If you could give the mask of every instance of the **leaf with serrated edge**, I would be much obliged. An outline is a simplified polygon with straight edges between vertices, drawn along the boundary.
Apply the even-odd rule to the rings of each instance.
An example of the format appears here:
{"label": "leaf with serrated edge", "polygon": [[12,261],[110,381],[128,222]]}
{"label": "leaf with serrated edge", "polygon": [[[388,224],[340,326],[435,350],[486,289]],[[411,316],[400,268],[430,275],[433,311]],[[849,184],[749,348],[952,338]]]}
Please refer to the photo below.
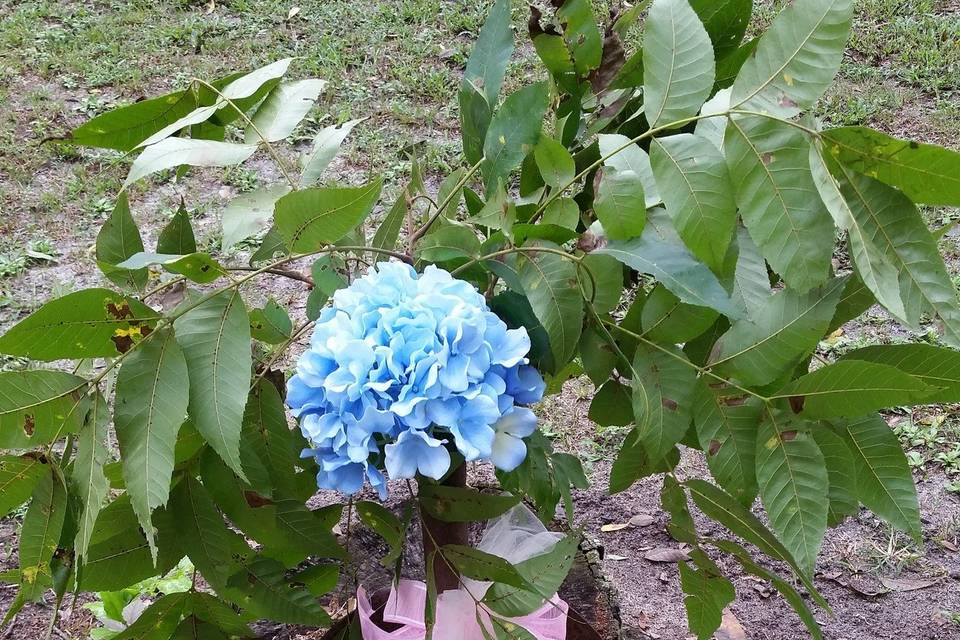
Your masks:
{"label": "leaf with serrated edge", "polygon": [[723,155],[708,141],[693,134],[679,134],[655,139],[651,144],[651,164],[669,214],[679,235],[695,256],[713,269],[715,273],[720,273],[736,225],[737,211],[727,167]]}
{"label": "leaf with serrated edge", "polygon": [[682,301],[690,304],[712,308],[732,318],[740,317],[741,313],[733,304],[726,290],[707,266],[695,259],[681,242],[670,233],[669,222],[651,214],[641,236],[627,241],[609,241],[605,247],[595,250],[594,254],[611,256],[640,273],[649,273],[653,276]]}
{"label": "leaf with serrated edge", "polygon": [[694,395],[693,419],[699,443],[704,452],[712,475],[725,490],[744,504],[752,504],[758,490],[755,472],[756,432],[762,406],[734,393],[733,389],[717,388],[709,376],[698,380]]}
{"label": "leaf with serrated edge", "polygon": [[157,312],[135,299],[104,288],[91,288],[71,293],[48,302],[6,332],[0,339],[0,352],[48,361],[52,360],[118,356],[149,333],[159,317]]}
{"label": "leaf with serrated edge", "polygon": [[824,334],[847,282],[847,278],[836,278],[824,286],[804,294],[799,294],[788,288],[771,297],[765,306],[755,311],[752,317],[736,321],[717,343],[711,366],[720,371],[729,373],[747,384],[760,385],[769,383],[795,365],[803,355],[813,349]]}
{"label": "leaf with serrated edge", "polygon": [[238,475],[243,476],[239,454],[239,444],[243,414],[250,383],[252,362],[249,320],[242,300],[236,291],[228,291],[216,295],[175,321],[177,339],[186,358],[190,384],[189,413],[197,429],[220,456]]}
{"label": "leaf with serrated edge", "polygon": [[637,346],[633,367],[634,377],[632,381],[634,415],[638,436],[647,455],[653,460],[660,460],[682,439],[690,424],[694,384],[696,380],[696,372],[677,347],[665,347],[655,348],[642,343]]}
{"label": "leaf with serrated edge", "polygon": [[257,145],[231,143],[207,140],[198,140],[183,138],[168,138],[148,147],[136,158],[124,183],[125,187],[153,173],[183,165],[206,167],[220,167],[240,164],[249,158],[258,149]]}
{"label": "leaf with serrated edge", "polygon": [[313,187],[289,193],[277,200],[274,212],[275,225],[290,249],[294,251],[312,251],[324,245],[337,242],[363,221],[372,210],[380,195],[382,180],[378,179],[359,187]]}
{"label": "leaf with serrated edge", "polygon": [[751,236],[772,268],[793,288],[802,293],[826,280],[834,247],[835,229],[811,177],[809,143],[804,133],[784,123],[764,118],[749,116],[729,119],[724,140],[724,149],[740,215]]}
{"label": "leaf with serrated edge", "polygon": [[556,245],[543,242],[530,247],[518,257],[519,278],[533,311],[541,322],[549,337],[551,350],[557,362],[566,362],[576,348],[582,327],[583,301],[578,285],[577,267],[573,262],[553,253],[536,252],[537,246],[559,249]]}
{"label": "leaf with serrated edge", "polygon": [[155,508],[166,504],[174,465],[174,450],[177,434],[186,416],[189,389],[186,360],[171,331],[165,330],[144,343],[124,363],[118,375],[114,417],[117,438],[121,453],[125,486],[131,498],[131,503],[150,544],[154,562],[157,555],[151,514]]}
{"label": "leaf with serrated edge", "polygon": [[844,355],[842,359],[871,362],[888,365],[910,375],[931,386],[942,388],[926,398],[926,403],[951,403],[960,402],[960,352],[949,348],[920,343],[920,344],[881,345],[866,347],[852,351]]}
{"label": "leaf with serrated edge", "polygon": [[934,145],[893,138],[884,133],[864,127],[842,127],[821,132],[825,149],[834,158],[845,166],[859,173],[871,176],[902,191],[914,202],[935,205],[960,206],[960,153]]}
{"label": "leaf with serrated edge", "polygon": [[[101,394],[97,393],[93,400],[84,425],[78,434],[76,455],[72,470],[72,479],[82,504],[82,511],[77,523],[77,532],[74,544],[78,564],[82,566],[91,537],[102,506],[109,492],[109,483],[102,469],[109,458],[107,442],[110,415],[107,403]],[[4,492],[0,486],[0,495]]]}
{"label": "leaf with serrated edge", "polygon": [[899,273],[900,296],[906,315],[904,320],[912,326],[916,326],[923,311],[931,310],[942,320],[944,331],[943,340],[954,347],[960,347],[960,307],[955,289],[934,240],[916,207],[904,194],[874,179],[840,168],[844,178],[841,183],[841,191],[857,224],[861,226],[866,237],[870,239]]}
{"label": "leaf with serrated edge", "polygon": [[313,106],[326,84],[324,80],[314,79],[303,80],[283,83],[276,86],[257,109],[245,133],[245,142],[249,144],[258,144],[263,138],[268,142],[280,141],[289,136]]}
{"label": "leaf with serrated edge", "polygon": [[847,359],[822,367],[795,380],[779,391],[774,397],[797,397],[803,399],[803,415],[812,418],[843,417],[858,417],[879,409],[896,406],[926,403],[931,394],[937,391],[937,387],[931,387],[910,375],[888,365]]}
{"label": "leaf with serrated edge", "polygon": [[654,0],[645,22],[643,45],[644,83],[644,113],[652,128],[695,115],[709,95],[715,80],[714,53],[709,36],[699,18],[686,0]]}
{"label": "leaf with serrated edge", "polygon": [[853,464],[856,468],[857,496],[866,507],[895,527],[907,532],[917,540],[921,537],[919,508],[915,485],[905,456],[897,437],[879,415],[873,414],[868,416],[846,421],[834,421],[837,432],[845,441],[851,451]]}
{"label": "leaf with serrated edge", "polygon": [[773,528],[779,538],[797,561],[804,573],[812,574],[826,528],[829,483],[825,464],[822,454],[809,433],[809,424],[790,422],[788,418],[774,410],[767,408],[757,436],[756,472],[761,498]]}
{"label": "leaf with serrated edge", "polygon": [[793,117],[803,109],[811,108],[831,83],[839,68],[850,29],[853,3],[849,0],[807,0],[787,5],[761,37],[755,51],[742,66],[733,84],[731,106],[766,112],[785,118]]}
{"label": "leaf with serrated edge", "polygon": [[711,483],[697,479],[689,479],[685,483],[695,503],[705,515],[718,522],[740,537],[756,546],[764,553],[772,558],[784,561],[791,567],[816,602],[829,611],[829,606],[814,586],[809,576],[803,572],[791,554],[783,545],[749,509],[736,501],[733,497]]}

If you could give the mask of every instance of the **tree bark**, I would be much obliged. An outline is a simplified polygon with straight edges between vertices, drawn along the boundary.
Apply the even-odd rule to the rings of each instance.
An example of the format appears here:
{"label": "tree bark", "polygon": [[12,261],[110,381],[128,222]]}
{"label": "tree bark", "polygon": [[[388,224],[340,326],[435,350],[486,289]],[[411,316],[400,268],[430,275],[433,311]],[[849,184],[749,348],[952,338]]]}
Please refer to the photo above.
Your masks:
{"label": "tree bark", "polygon": [[[424,564],[436,548],[449,544],[466,545],[468,541],[468,531],[466,522],[446,522],[435,519],[421,509],[421,528],[423,540]],[[459,576],[453,568],[441,558],[437,557],[434,562],[434,576],[438,594],[448,590],[457,589],[460,585]],[[447,486],[466,487],[466,464],[462,463],[441,483]]]}

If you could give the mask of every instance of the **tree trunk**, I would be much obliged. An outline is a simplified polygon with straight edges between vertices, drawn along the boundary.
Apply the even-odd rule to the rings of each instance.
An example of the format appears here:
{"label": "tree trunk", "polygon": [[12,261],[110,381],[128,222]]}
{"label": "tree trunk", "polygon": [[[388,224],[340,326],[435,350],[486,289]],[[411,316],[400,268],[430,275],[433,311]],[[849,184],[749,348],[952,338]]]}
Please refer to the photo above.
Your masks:
{"label": "tree trunk", "polygon": [[[468,541],[467,522],[443,522],[420,510],[421,516],[421,526],[423,541],[424,561],[426,566],[426,561],[438,546],[449,544],[466,545]],[[434,563],[434,574],[438,594],[446,590],[457,589],[460,584],[459,577],[455,570],[442,559],[437,556]],[[447,486],[466,487],[466,464],[462,463],[441,483]]]}

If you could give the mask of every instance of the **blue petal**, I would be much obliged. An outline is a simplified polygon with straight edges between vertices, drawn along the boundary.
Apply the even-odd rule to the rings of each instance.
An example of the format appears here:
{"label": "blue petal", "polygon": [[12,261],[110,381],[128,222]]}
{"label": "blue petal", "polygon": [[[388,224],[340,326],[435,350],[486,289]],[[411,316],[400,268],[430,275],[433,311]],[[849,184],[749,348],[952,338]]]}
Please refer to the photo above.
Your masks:
{"label": "blue petal", "polygon": [[490,458],[494,465],[501,470],[509,472],[513,470],[521,464],[526,456],[527,451],[526,446],[522,440],[505,433],[498,433],[495,437]]}

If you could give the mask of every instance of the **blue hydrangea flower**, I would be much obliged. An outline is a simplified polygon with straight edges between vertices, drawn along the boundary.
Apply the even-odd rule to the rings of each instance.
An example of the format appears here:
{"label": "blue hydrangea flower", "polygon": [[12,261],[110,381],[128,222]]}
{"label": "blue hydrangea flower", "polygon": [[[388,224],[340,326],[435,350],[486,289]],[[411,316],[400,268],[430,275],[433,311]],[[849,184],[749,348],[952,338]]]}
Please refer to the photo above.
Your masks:
{"label": "blue hydrangea flower", "polygon": [[303,454],[314,457],[319,467],[318,485],[352,495],[368,482],[386,498],[385,469],[390,478],[411,478],[418,474],[439,480],[450,468],[450,447],[455,447],[467,461],[489,459],[501,470],[514,470],[526,456],[525,438],[536,429],[536,416],[524,406],[540,401],[546,385],[538,372],[528,364],[529,336],[524,328],[511,329],[489,309],[484,298],[473,286],[432,265],[418,275],[412,267],[398,262],[383,262],[370,269],[367,274],[334,294],[332,305],[322,310],[308,349],[298,360],[295,374],[288,382],[287,402],[311,446]]}

